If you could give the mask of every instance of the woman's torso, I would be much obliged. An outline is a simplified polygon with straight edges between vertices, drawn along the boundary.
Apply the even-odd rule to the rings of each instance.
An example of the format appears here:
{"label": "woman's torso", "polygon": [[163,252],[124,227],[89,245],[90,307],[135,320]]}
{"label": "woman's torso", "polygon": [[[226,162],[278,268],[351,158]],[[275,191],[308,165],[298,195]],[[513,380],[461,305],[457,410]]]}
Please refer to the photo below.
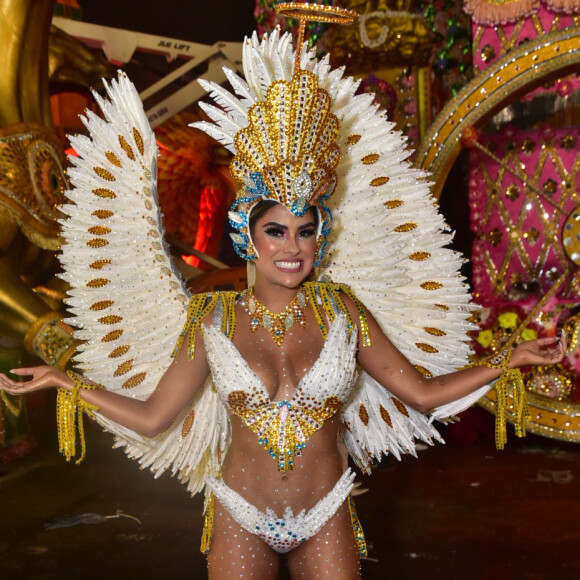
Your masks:
{"label": "woman's torso", "polygon": [[[331,388],[347,376],[352,376],[354,363],[336,357],[334,351],[348,348],[348,335],[344,323],[340,334],[334,331],[335,341],[327,346],[326,356],[321,358],[325,340],[312,309],[307,307],[304,327],[296,323],[287,331],[280,347],[275,343],[270,332],[260,326],[254,331],[250,330],[250,318],[239,302],[235,307],[237,323],[232,343],[237,350],[229,352],[222,364],[238,365],[239,372],[228,382],[233,383],[239,377],[239,391],[254,392],[256,400],[268,396],[268,402],[280,405],[298,400],[311,411],[321,404],[314,400],[321,397],[316,382],[323,384],[323,390]],[[280,472],[279,458],[275,458],[265,449],[264,440],[248,427],[237,414],[231,414],[232,432],[231,443],[223,463],[222,476],[226,484],[260,509],[271,507],[280,515],[286,506],[292,506],[294,513],[303,508],[309,509],[330,491],[343,472],[343,468],[338,445],[339,415],[335,414],[321,421],[322,425],[307,438],[305,448],[299,451],[301,455],[292,457],[293,469],[287,469],[289,457],[285,457],[286,469]],[[238,387],[231,384],[227,393],[217,385],[221,397],[226,396]],[[308,379],[314,377],[318,379],[313,385]],[[336,365],[350,368],[336,369]],[[345,382],[351,387],[352,379]],[[345,392],[342,388],[341,392],[343,400]],[[321,415],[313,413],[318,420]],[[351,345],[351,354],[356,345]],[[308,374],[307,380],[300,382]]]}

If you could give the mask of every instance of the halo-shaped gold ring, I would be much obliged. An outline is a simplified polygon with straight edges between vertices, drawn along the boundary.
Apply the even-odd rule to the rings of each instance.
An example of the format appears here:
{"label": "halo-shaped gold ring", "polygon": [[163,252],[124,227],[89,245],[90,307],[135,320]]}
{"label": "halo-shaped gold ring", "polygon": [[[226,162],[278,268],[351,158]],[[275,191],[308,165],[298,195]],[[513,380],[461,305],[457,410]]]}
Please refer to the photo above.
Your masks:
{"label": "halo-shaped gold ring", "polygon": [[334,6],[327,6],[314,3],[290,2],[285,2],[277,5],[275,9],[277,13],[290,18],[301,18],[325,23],[336,24],[349,24],[358,21],[360,15],[356,11]]}

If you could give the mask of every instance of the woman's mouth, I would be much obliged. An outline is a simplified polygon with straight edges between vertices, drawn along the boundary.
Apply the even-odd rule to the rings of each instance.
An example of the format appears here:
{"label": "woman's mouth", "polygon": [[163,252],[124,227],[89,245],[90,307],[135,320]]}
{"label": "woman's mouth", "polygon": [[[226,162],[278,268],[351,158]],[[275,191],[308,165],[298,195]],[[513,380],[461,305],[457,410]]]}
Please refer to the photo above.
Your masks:
{"label": "woman's mouth", "polygon": [[303,266],[303,260],[285,260],[283,261],[275,261],[275,266],[280,270],[286,272],[297,272],[301,270]]}

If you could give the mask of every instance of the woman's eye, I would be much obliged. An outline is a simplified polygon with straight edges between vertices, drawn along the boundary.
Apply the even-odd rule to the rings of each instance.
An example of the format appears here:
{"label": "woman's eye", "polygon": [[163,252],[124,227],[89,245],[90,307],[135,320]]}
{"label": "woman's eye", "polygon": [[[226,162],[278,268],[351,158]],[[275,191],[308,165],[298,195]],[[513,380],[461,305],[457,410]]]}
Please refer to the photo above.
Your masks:
{"label": "woman's eye", "polygon": [[301,237],[309,238],[315,235],[316,233],[314,229],[307,229],[301,231],[300,234]]}
{"label": "woman's eye", "polygon": [[283,230],[279,228],[272,227],[265,230],[266,234],[273,237],[282,237],[284,234]]}

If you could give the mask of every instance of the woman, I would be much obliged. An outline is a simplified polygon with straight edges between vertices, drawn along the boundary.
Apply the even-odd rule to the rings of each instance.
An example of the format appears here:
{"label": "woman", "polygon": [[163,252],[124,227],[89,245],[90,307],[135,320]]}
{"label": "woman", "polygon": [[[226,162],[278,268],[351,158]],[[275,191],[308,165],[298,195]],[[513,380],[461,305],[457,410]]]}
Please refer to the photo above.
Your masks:
{"label": "woman", "polygon": [[[295,514],[303,509],[309,510],[332,488],[342,475],[341,461],[337,445],[338,417],[332,416],[308,439],[306,448],[291,471],[281,471],[240,417],[233,414],[232,419],[232,442],[223,465],[222,479],[234,491],[262,511],[270,507],[280,516],[289,505]],[[317,216],[312,210],[296,218],[283,205],[273,202],[256,220],[251,232],[257,254],[254,296],[264,307],[274,313],[282,312],[294,299],[311,272],[316,252]],[[243,359],[265,387],[272,402],[290,400],[300,382],[319,358],[324,342],[312,309],[307,307],[302,325],[294,324],[286,332],[279,348],[270,331],[261,326],[252,332],[250,316],[241,298],[236,305],[237,328],[232,342]],[[404,402],[423,412],[463,396],[500,376],[501,369],[477,367],[433,379],[424,379],[397,350],[382,332],[367,311],[371,346],[358,348],[356,358],[361,367]],[[201,330],[197,330],[197,352],[194,360],[189,360],[184,346],[148,401],[138,401],[103,390],[81,390],[81,397],[111,419],[148,436],[154,436],[168,426],[202,386],[210,370]],[[288,564],[293,577],[357,578],[359,573],[359,557],[347,505],[345,501],[319,532],[288,553]],[[208,561],[211,578],[234,573],[240,577],[277,578],[278,554],[261,539],[242,528],[217,501]],[[63,372],[47,367],[14,370],[15,374],[33,376],[32,381],[16,383],[2,375],[0,379],[1,388],[13,394],[24,393],[55,387],[71,390],[75,382]],[[557,339],[543,339],[520,344],[511,355],[510,367],[560,362],[565,351],[565,344]],[[355,304],[346,295],[344,299],[353,320],[359,319]],[[359,325],[357,343],[363,342]]]}
{"label": "woman", "polygon": [[[211,577],[277,578],[279,552],[288,552],[288,565],[294,578],[357,578],[364,539],[349,495],[354,474],[343,466],[338,444],[339,432],[358,465],[365,469],[383,453],[412,452],[412,437],[432,438],[437,433],[420,414],[477,391],[510,367],[560,362],[566,349],[562,338],[529,341],[483,366],[425,378],[394,345],[347,285],[307,281],[314,267],[322,262],[332,216],[326,202],[336,187],[343,204],[348,192],[367,197],[359,213],[373,219],[372,201],[393,216],[402,207],[402,222],[393,232],[411,232],[418,227],[408,216],[426,217],[433,266],[429,266],[429,251],[413,252],[404,278],[407,303],[418,259],[426,272],[448,270],[449,288],[458,280],[452,255],[440,249],[445,243],[425,185],[403,162],[402,144],[367,96],[356,96],[356,83],[305,54],[294,72],[289,36],[279,37],[277,31],[260,42],[255,36],[244,45],[245,81],[227,72],[239,100],[214,83],[205,85],[221,107],[205,107],[217,124],[197,124],[233,151],[232,174],[242,187],[230,213],[236,251],[255,265],[255,284],[242,294],[226,292],[192,296],[185,325],[177,341],[174,360],[146,400],[105,390],[76,375],[45,367],[16,369],[15,374],[33,378],[20,384],[0,374],[0,388],[14,394],[59,387],[72,414],[60,413],[59,432],[74,430],[74,414],[77,406],[124,428],[151,438],[159,450],[146,463],[155,467],[173,445],[156,439],[177,427],[178,433],[178,475],[200,471],[209,490],[204,540]],[[109,90],[113,103],[100,102],[108,122],[91,116],[87,122],[97,146],[81,138],[72,142],[83,158],[69,174],[75,183],[70,214],[63,261],[76,291],[72,305],[79,313],[96,311],[94,324],[107,332],[95,337],[86,323],[81,337],[101,346],[131,333],[120,312],[106,315],[134,280],[145,278],[133,261],[150,256],[156,287],[168,277],[157,232],[146,228],[141,247],[138,236],[120,235],[114,220],[151,223],[154,162],[155,137],[148,133],[136,92],[122,76]],[[466,318],[464,294],[447,307],[441,284],[427,281],[420,290],[439,300],[424,312],[433,322],[442,311],[447,322]],[[405,245],[387,229],[389,217],[382,213],[379,227],[364,232],[376,247],[380,238],[389,237],[387,247],[380,251],[373,271],[387,269],[388,252],[402,253]],[[165,340],[161,319],[175,301],[175,293],[149,301],[160,343]],[[127,342],[106,353],[102,361],[86,368],[107,370],[120,355],[137,349]],[[219,444],[209,443],[192,458],[191,447],[217,424]],[[355,387],[356,363],[377,386]],[[221,401],[215,415],[208,414],[204,400],[216,391]],[[119,365],[110,380],[138,363],[138,351],[131,360]],[[377,412],[379,435],[366,436],[361,429],[375,425],[372,413]],[[355,217],[351,246],[363,247]],[[116,259],[132,268],[118,275],[112,270]],[[143,292],[134,291],[130,303],[142,309]],[[85,257],[88,248],[110,253],[97,259]],[[121,386],[133,386],[146,375],[142,371]],[[391,431],[405,431],[401,445],[387,433]],[[84,296],[103,287],[106,294],[89,300]],[[126,208],[107,206],[126,195]],[[390,278],[374,285],[387,294]],[[221,422],[220,409],[228,410],[229,422]],[[417,422],[406,431],[410,414],[415,413]],[[441,337],[452,332],[427,328]],[[351,415],[344,415],[362,391]],[[138,455],[148,442],[137,440]],[[343,9],[313,6],[339,14]],[[203,386],[210,374],[214,386]],[[411,208],[420,203],[420,216]],[[115,106],[124,112],[118,119]]]}

